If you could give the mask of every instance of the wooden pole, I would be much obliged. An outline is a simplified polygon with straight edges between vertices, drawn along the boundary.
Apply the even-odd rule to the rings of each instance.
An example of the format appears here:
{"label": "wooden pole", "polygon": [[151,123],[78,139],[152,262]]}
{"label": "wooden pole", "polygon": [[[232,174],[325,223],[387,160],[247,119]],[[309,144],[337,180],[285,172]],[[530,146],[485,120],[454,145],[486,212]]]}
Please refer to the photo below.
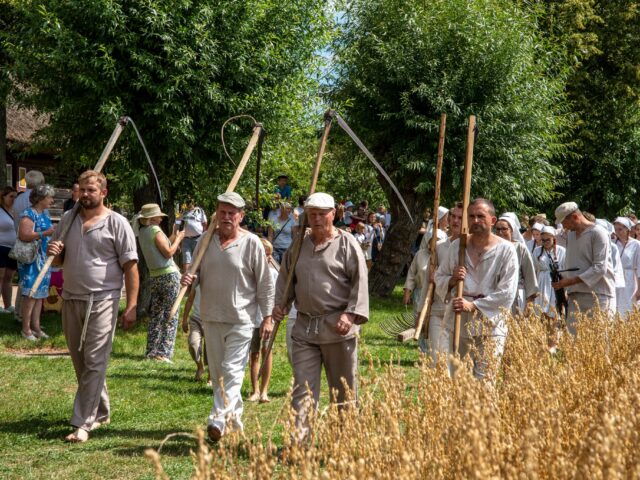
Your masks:
{"label": "wooden pole", "polygon": [[[118,122],[99,158],[98,162],[94,168],[94,171],[101,172],[124,128],[125,128],[129,121],[129,117],[120,117]],[[53,262],[55,256],[48,256],[33,285],[29,293],[30,298],[34,296],[46,274]],[[64,243],[69,230],[79,212],[80,206],[79,200],[67,215],[71,215],[70,221],[66,222],[57,239]]]}
{"label": "wooden pole", "polygon": [[437,237],[439,218],[438,212],[440,205],[441,178],[443,162],[446,124],[446,114],[442,113],[440,121],[438,152],[436,170],[434,204],[433,210],[432,231],[432,235],[430,243],[430,255],[429,268],[427,272],[427,290],[426,297],[418,318],[414,336],[414,340],[418,340],[424,325],[426,333],[424,338],[428,338],[428,332],[431,308],[433,301],[435,289],[435,283],[431,281],[430,274],[438,268],[437,249]]}
{"label": "wooden pole", "polygon": [[[471,179],[475,133],[476,116],[472,115],[469,118],[465,163],[464,168],[463,193],[462,223],[459,244],[458,265],[464,267],[465,265],[467,237],[468,235],[468,207],[470,200]],[[461,312],[455,313],[453,347],[453,353],[457,354],[459,351],[461,318]],[[464,280],[458,280],[456,287],[456,297],[462,297],[464,292]]]}
{"label": "wooden pole", "polygon": [[[288,273],[286,284],[280,304],[280,308],[286,308],[287,299],[291,296],[296,265],[299,257],[306,229],[306,212],[303,211],[299,218],[298,231],[293,244],[290,249],[290,259]],[[325,150],[328,136],[331,128],[334,112],[329,109],[325,114],[324,119],[325,123],[324,128],[315,162],[313,173],[308,194],[309,196],[315,192],[320,170],[322,160]],[[267,359],[272,350],[273,346],[281,321],[275,321],[273,330],[269,338],[265,352],[263,356],[258,378],[262,377]]]}
{"label": "wooden pole", "polygon": [[[248,145],[238,166],[225,192],[233,192],[235,189],[249,160],[251,155],[257,144],[263,128],[261,124],[256,124],[253,129],[253,133]],[[209,245],[217,225],[215,211],[211,218],[210,224],[198,248],[193,262],[190,266],[188,273],[195,274],[199,267],[203,257]],[[188,289],[188,286],[182,286],[170,312],[169,318],[172,318],[178,311],[182,300]]]}

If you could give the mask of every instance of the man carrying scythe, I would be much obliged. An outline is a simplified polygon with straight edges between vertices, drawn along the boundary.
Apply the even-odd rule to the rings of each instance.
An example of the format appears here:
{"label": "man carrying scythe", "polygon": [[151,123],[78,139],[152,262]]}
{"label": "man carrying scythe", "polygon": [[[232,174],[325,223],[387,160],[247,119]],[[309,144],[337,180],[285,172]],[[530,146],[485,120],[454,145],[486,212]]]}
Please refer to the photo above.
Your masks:
{"label": "man carrying scythe", "polygon": [[[498,357],[502,354],[506,340],[507,330],[505,312],[509,311],[517,294],[519,273],[516,252],[512,244],[493,234],[491,230],[497,220],[494,207],[489,200],[478,198],[469,204],[468,217],[470,234],[467,241],[464,265],[459,265],[460,238],[452,242],[447,261],[441,264],[435,275],[436,292],[447,304],[444,317],[445,327],[451,338],[454,334],[454,317],[457,312],[462,315],[462,321],[459,353],[462,358],[469,353],[472,357],[474,377],[481,379],[486,376],[490,356]],[[464,290],[461,296],[456,296],[455,287],[459,281],[464,281]],[[453,366],[449,360],[449,372],[453,375]]]}

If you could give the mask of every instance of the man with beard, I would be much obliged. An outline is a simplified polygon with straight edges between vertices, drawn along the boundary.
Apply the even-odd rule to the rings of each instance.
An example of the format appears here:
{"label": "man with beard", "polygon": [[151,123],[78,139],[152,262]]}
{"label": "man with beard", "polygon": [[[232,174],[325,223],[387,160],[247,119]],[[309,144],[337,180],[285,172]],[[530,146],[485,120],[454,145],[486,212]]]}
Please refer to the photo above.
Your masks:
{"label": "man with beard", "polygon": [[[57,256],[56,261],[63,264],[65,281],[63,291],[62,326],[78,382],[71,423],[77,429],[64,439],[69,442],[86,442],[91,431],[110,422],[110,403],[105,380],[108,361],[116,326],[118,310],[124,276],[126,291],[126,307],[121,318],[124,328],[129,328],[135,323],[138,286],[137,252],[134,234],[127,219],[103,205],[107,192],[107,181],[103,174],[89,170],[80,175],[78,182],[80,190],[80,208],[77,216],[64,215],[48,247],[48,254]],[[59,237],[60,233],[69,224],[69,230],[63,244]]]}
{"label": "man with beard", "polygon": [[[507,329],[504,312],[510,309],[517,294],[519,273],[516,252],[512,244],[493,234],[491,230],[497,220],[494,207],[489,200],[478,198],[469,205],[468,213],[469,231],[464,266],[458,265],[459,239],[452,242],[447,260],[440,265],[435,277],[437,295],[447,303],[444,318],[445,328],[452,342],[453,337],[455,312],[462,313],[459,353],[461,358],[470,353],[473,363],[473,372],[475,377],[481,379],[486,376],[489,362],[489,356],[500,357],[503,351],[506,339]],[[458,280],[464,281],[464,291],[462,297],[454,297]],[[450,363],[449,368],[451,374],[453,369]]]}
{"label": "man with beard", "polygon": [[[271,315],[273,307],[274,285],[269,269],[264,249],[260,240],[256,235],[239,228],[244,215],[245,201],[236,192],[226,192],[217,197],[218,202],[216,213],[218,227],[204,253],[199,270],[201,295],[200,314],[205,337],[206,356],[213,385],[213,406],[209,415],[207,431],[211,441],[218,441],[231,427],[241,431],[244,427],[242,422],[243,402],[241,396],[241,389],[258,307],[265,323],[271,325]],[[196,275],[185,274],[182,279],[182,285],[192,285]]]}

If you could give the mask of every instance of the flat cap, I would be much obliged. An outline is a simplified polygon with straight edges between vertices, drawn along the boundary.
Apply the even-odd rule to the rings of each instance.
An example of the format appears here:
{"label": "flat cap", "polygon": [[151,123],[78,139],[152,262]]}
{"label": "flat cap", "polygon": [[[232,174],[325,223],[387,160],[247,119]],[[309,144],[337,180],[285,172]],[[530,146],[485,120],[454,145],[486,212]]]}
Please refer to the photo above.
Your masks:
{"label": "flat cap", "polygon": [[319,192],[313,194],[308,197],[304,204],[305,208],[331,209],[335,208],[335,203],[333,197],[328,194]]}
{"label": "flat cap", "polygon": [[245,207],[245,202],[243,198],[239,194],[235,192],[226,192],[217,196],[217,201],[223,203],[227,203],[232,205],[237,208],[242,209]]}
{"label": "flat cap", "polygon": [[555,211],[556,223],[559,224],[563,222],[567,216],[579,209],[577,203],[573,202],[566,202],[557,207]]}
{"label": "flat cap", "polygon": [[631,220],[629,218],[625,217],[618,217],[614,220],[613,224],[618,223],[622,225],[629,230],[633,228],[633,224]]}

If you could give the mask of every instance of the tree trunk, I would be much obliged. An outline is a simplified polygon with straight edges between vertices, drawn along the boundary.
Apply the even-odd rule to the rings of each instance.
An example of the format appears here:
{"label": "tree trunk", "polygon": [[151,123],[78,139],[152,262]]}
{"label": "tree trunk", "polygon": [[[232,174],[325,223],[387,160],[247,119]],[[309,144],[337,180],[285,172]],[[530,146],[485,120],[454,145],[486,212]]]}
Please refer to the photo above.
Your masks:
{"label": "tree trunk", "polygon": [[388,230],[379,258],[372,268],[369,274],[369,290],[372,295],[384,297],[391,294],[404,268],[411,259],[411,248],[416,239],[422,219],[422,214],[426,204],[426,200],[432,197],[428,195],[417,195],[414,190],[401,191],[409,209],[413,212],[414,224],[408,217],[406,212],[394,193],[388,194],[390,201],[391,225]]}
{"label": "tree trunk", "polygon": [[0,98],[0,180],[2,189],[7,185],[7,131],[7,107],[6,97]]}

